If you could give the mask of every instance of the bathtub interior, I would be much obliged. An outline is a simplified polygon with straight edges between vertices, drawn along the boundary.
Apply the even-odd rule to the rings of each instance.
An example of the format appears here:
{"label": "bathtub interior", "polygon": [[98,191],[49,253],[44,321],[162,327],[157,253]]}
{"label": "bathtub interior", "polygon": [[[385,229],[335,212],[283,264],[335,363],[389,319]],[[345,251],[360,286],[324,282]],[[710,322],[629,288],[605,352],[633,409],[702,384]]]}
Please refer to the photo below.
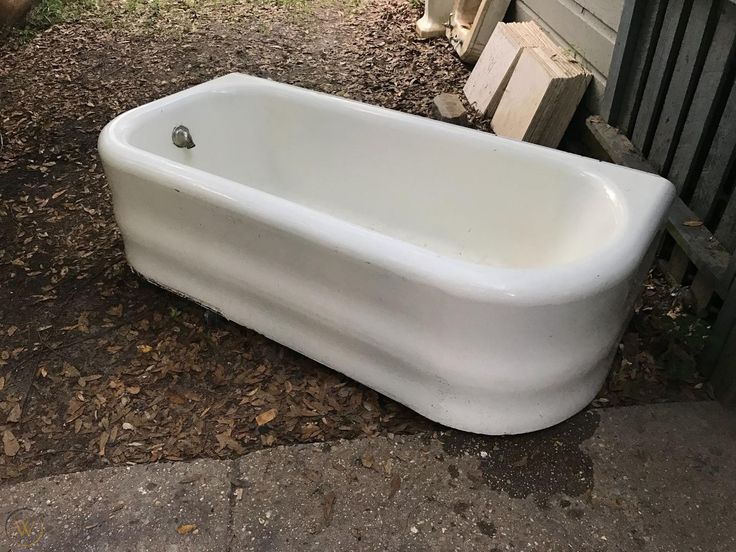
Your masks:
{"label": "bathtub interior", "polygon": [[[597,176],[545,154],[545,150],[513,147],[512,143],[419,119],[410,119],[385,110],[378,111],[356,103],[337,102],[331,97],[299,92],[295,89],[254,85],[186,95],[138,118],[126,138],[133,146],[188,166],[205,171],[431,250],[437,254],[497,267],[527,268],[560,265],[585,257],[601,247],[623,223],[623,211],[614,191]],[[185,124],[191,131],[196,147],[190,150],[176,148],[169,139],[173,126]]]}

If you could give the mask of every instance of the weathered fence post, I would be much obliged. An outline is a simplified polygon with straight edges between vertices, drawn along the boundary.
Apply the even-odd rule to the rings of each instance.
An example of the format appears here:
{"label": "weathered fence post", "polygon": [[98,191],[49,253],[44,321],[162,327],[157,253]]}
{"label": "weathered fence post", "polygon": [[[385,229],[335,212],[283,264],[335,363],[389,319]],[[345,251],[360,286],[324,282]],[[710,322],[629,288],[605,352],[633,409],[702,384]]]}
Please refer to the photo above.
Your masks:
{"label": "weathered fence post", "polygon": [[672,249],[667,267],[671,279],[690,286],[700,313],[707,314],[713,296],[724,300],[699,364],[700,372],[709,377],[715,395],[725,403],[736,404],[736,190],[734,183],[736,175],[736,0],[626,0],[623,11],[602,107],[603,118],[623,132],[620,136],[601,120],[589,120],[588,128],[614,161],[661,174],[673,182],[679,194],[669,215],[668,226]]}

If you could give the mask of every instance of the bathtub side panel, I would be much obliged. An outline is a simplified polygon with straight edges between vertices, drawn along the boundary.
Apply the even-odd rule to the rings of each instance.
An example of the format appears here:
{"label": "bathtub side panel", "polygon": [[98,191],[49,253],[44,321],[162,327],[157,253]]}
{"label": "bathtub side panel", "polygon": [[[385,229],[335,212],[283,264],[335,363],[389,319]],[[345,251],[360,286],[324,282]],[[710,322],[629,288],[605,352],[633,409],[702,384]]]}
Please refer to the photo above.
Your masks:
{"label": "bathtub side panel", "polygon": [[622,308],[633,284],[625,283],[590,297],[551,305],[499,304],[459,297],[279,229],[148,180],[109,166],[107,173],[113,191],[116,217],[123,234],[128,261],[145,277],[222,313],[227,318],[258,331],[409,406],[429,418],[455,428],[490,434],[520,433],[555,424],[583,408],[595,396],[609,368],[611,355],[628,312]]}

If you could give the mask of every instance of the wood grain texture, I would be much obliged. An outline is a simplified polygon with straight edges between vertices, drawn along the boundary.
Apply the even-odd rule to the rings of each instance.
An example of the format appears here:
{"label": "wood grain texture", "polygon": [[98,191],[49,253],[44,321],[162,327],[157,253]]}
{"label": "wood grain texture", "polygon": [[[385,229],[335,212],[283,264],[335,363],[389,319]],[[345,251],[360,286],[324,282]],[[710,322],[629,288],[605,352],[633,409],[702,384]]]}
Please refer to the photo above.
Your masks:
{"label": "wood grain texture", "polygon": [[[729,250],[736,251],[736,192],[732,187],[732,191],[725,208],[716,228],[715,234],[724,244]],[[734,181],[733,173],[730,179],[730,183],[733,187]]]}
{"label": "wood grain texture", "polygon": [[651,67],[647,76],[646,83],[637,114],[631,138],[632,142],[644,155],[648,154],[664,99],[670,84],[670,80],[677,57],[689,16],[692,0],[669,0],[658,38]]}
{"label": "wood grain texture", "polygon": [[729,280],[727,282],[728,267],[732,256],[704,225],[698,226],[691,226],[692,222],[700,220],[678,197],[673,204],[668,219],[667,228],[672,236],[688,257],[700,271],[704,271],[713,283],[715,291],[723,298],[728,291]]}
{"label": "wood grain texture", "polygon": [[[667,4],[666,0],[627,0],[627,4],[634,3],[631,26],[626,34],[623,28],[620,29],[618,40],[626,41],[620,46],[627,51],[631,48],[629,55],[625,56],[622,68],[618,76],[616,88],[616,96],[609,101],[616,107],[608,119],[625,134],[630,136],[634,127],[658,40],[660,27],[664,16]],[[622,81],[623,86],[619,86],[618,81]]]}
{"label": "wood grain texture", "polygon": [[[697,217],[680,198],[676,198],[668,216],[667,229],[677,243],[672,259],[686,266],[691,259],[699,271],[694,283],[696,298],[701,307],[710,300],[710,285],[724,300],[703,353],[699,359],[698,366],[701,373],[711,378],[709,383],[718,399],[728,405],[736,405],[736,279],[736,255],[730,255],[712,235],[704,225],[692,226]],[[586,121],[586,126],[611,160],[630,167],[651,172],[656,171],[626,137],[599,117],[589,117]]]}
{"label": "wood grain texture", "polygon": [[[716,209],[716,201],[721,193],[736,193],[733,189],[732,174],[733,167],[736,160],[736,82],[732,84],[730,93],[722,114],[702,169],[699,174],[693,195],[689,203],[692,210],[710,225]],[[736,236],[730,236],[727,231],[716,232],[722,242],[729,247],[733,245],[736,240]]]}
{"label": "wood grain texture", "polygon": [[465,85],[463,91],[469,103],[480,113],[491,116],[495,113],[496,109],[513,70],[520,56],[524,43],[516,33],[508,32],[506,24],[499,24],[489,40]]}
{"label": "wood grain texture", "polygon": [[721,10],[718,15],[716,27],[690,107],[680,134],[672,161],[666,175],[676,186],[680,193],[688,191],[696,178],[711,142],[712,134],[707,130],[716,125],[720,115],[722,103],[733,81],[733,77],[725,69],[733,66],[736,55],[736,6],[732,3],[721,4]]}
{"label": "wood grain texture", "polygon": [[599,113],[602,100],[606,85],[606,76],[595,68],[582,54],[575,49],[574,45],[570,44],[565,37],[556,32],[549,24],[539,17],[536,13],[523,3],[518,1],[511,4],[508,14],[511,20],[522,22],[535,22],[562,48],[567,50],[572,53],[582,66],[591,73],[593,77],[591,82],[587,89],[582,102],[590,113]]}
{"label": "wood grain texture", "polygon": [[533,48],[524,47],[499,103],[491,123],[493,130],[499,135],[556,148],[568,126],[590,80],[590,75],[577,64],[567,59],[562,51],[551,42],[545,43],[547,39],[538,26],[532,23],[527,25],[517,24],[513,28],[522,35],[527,43],[541,45]]}
{"label": "wood grain texture", "polygon": [[[668,216],[667,229],[684,254],[679,256],[680,260],[689,259],[699,270],[704,271],[713,282],[717,292],[724,298],[730,284],[729,273],[730,254],[704,225],[692,225],[699,219],[681,199],[676,198]],[[589,117],[586,121],[586,125],[609,157],[613,162],[639,170],[656,173],[655,169],[641,154],[625,135],[604,122],[600,117]]]}
{"label": "wood grain texture", "polygon": [[494,132],[498,135],[519,140],[524,140],[536,114],[541,108],[549,91],[555,80],[555,76],[541,60],[534,49],[524,49],[521,54],[492,120],[491,125]]}
{"label": "wood grain texture", "polygon": [[644,16],[645,2],[633,0],[627,0],[623,5],[617,37],[608,74],[607,85],[601,102],[600,113],[604,120],[612,124],[617,120],[621,102],[621,97],[627,87],[631,85],[630,79],[624,78],[629,71],[638,47],[637,38],[639,34],[639,28]]}
{"label": "wood grain texture", "polygon": [[716,0],[698,0],[693,4],[671,78],[666,93],[663,105],[653,137],[648,159],[660,173],[666,172],[673,157],[678,137],[683,125],[697,85],[715,26],[718,12]]}

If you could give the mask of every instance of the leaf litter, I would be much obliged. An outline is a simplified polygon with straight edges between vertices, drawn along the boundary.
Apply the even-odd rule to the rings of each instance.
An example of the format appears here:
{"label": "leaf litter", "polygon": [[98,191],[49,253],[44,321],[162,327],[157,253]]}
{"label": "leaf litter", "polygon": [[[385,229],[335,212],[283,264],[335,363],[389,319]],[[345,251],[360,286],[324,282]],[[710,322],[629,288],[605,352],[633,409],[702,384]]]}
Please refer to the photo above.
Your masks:
{"label": "leaf litter", "polygon": [[[127,109],[236,70],[419,115],[429,115],[433,97],[442,92],[460,93],[469,71],[444,40],[417,40],[413,25],[422,9],[405,0],[321,1],[290,3],[255,0],[247,2],[181,2],[137,3],[111,1],[77,21],[55,25],[27,41],[9,39],[0,45],[0,279],[0,426],[3,436],[0,481],[14,481],[111,465],[201,458],[231,458],[266,446],[432,430],[437,426],[402,406],[250,330],[225,321],[211,324],[201,308],[146,282],[127,267],[95,143],[104,124]],[[608,404],[702,397],[702,381],[688,363],[700,345],[692,321],[660,276],[651,275],[644,301],[622,345],[615,370],[598,399]],[[336,496],[324,497],[324,525],[331,523]],[[669,358],[679,366],[676,378],[662,364]],[[487,121],[472,115],[471,126],[487,129]],[[389,494],[398,492],[401,479],[393,474]],[[360,463],[372,470],[374,460],[367,454]]]}

